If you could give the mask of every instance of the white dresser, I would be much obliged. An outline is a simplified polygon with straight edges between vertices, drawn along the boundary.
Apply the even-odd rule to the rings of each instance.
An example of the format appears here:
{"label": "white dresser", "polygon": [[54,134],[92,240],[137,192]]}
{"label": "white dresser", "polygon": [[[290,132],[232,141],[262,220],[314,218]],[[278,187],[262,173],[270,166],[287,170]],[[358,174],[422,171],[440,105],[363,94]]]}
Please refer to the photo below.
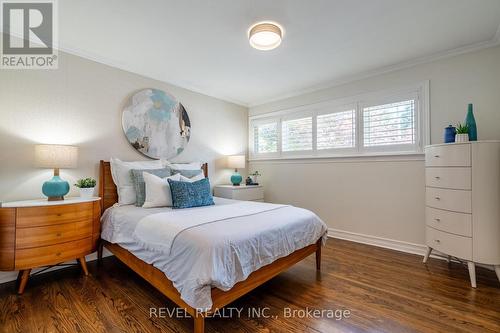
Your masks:
{"label": "white dresser", "polygon": [[500,281],[500,141],[475,141],[477,142],[457,143],[432,145],[425,148],[426,181],[426,241],[428,249],[424,259],[424,264],[433,250],[467,261],[472,287],[476,287],[475,268],[475,263],[479,263],[493,266]]}

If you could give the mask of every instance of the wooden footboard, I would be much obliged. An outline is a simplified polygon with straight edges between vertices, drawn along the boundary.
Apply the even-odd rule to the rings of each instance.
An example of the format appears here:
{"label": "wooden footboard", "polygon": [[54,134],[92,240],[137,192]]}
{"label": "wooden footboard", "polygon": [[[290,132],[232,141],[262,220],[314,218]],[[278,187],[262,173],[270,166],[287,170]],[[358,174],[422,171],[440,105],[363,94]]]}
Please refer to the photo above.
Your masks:
{"label": "wooden footboard", "polygon": [[150,264],[148,264],[135,256],[127,250],[116,244],[112,244],[102,240],[99,254],[99,260],[102,260],[102,248],[103,246],[113,253],[117,258],[147,281],[167,297],[180,307],[185,309],[194,319],[194,333],[204,333],[204,317],[209,313],[221,308],[261,285],[305,258],[311,254],[316,252],[316,268],[320,271],[321,253],[321,239],[316,243],[296,251],[285,257],[279,259],[270,264],[263,267],[249,275],[247,279],[236,284],[229,291],[223,291],[213,287],[211,293],[213,304],[212,309],[205,313],[201,313],[184,302],[170,280],[165,275],[162,271]]}

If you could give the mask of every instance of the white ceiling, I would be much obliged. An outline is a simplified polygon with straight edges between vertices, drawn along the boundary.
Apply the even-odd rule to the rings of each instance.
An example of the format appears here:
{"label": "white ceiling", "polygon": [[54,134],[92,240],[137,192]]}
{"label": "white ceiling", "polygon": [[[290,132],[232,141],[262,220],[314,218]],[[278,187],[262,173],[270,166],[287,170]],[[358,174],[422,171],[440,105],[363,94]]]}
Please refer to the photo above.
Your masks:
{"label": "white ceiling", "polygon": [[[243,105],[254,105],[316,87],[323,86],[358,76],[379,69],[460,48],[498,42],[500,18],[500,0],[252,0],[146,0],[65,0],[59,2],[59,36],[61,49],[120,68]],[[273,51],[258,51],[248,46],[247,29],[253,23],[264,19],[277,21],[285,27],[285,34],[281,46]]]}

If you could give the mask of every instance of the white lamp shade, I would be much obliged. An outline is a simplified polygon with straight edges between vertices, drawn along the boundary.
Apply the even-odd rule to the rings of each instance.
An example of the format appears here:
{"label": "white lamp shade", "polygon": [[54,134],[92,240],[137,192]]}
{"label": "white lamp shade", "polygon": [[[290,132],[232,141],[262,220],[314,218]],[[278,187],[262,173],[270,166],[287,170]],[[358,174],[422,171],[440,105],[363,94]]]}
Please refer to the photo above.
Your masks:
{"label": "white lamp shade", "polygon": [[42,168],[76,168],[78,159],[78,148],[74,146],[60,145],[35,145],[35,166]]}
{"label": "white lamp shade", "polygon": [[227,159],[227,166],[228,168],[237,169],[244,169],[245,167],[245,155],[234,155],[232,156],[228,156]]}

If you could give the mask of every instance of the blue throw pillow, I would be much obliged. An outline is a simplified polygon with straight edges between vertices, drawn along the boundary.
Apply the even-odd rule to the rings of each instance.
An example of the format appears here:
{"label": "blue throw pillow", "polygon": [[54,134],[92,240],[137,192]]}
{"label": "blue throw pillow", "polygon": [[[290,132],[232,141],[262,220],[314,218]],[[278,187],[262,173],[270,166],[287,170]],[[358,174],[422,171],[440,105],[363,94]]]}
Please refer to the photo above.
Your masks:
{"label": "blue throw pillow", "polygon": [[136,193],[136,201],[135,206],[142,207],[145,201],[145,182],[143,176],[143,171],[157,176],[163,178],[170,176],[170,168],[164,168],[162,169],[134,169],[130,171],[131,176],[134,186]]}
{"label": "blue throw pillow", "polygon": [[193,182],[188,182],[176,181],[169,179],[168,180],[172,197],[173,207],[175,209],[196,207],[214,205],[214,203],[210,188],[210,184],[208,178],[206,178],[201,180]]}

